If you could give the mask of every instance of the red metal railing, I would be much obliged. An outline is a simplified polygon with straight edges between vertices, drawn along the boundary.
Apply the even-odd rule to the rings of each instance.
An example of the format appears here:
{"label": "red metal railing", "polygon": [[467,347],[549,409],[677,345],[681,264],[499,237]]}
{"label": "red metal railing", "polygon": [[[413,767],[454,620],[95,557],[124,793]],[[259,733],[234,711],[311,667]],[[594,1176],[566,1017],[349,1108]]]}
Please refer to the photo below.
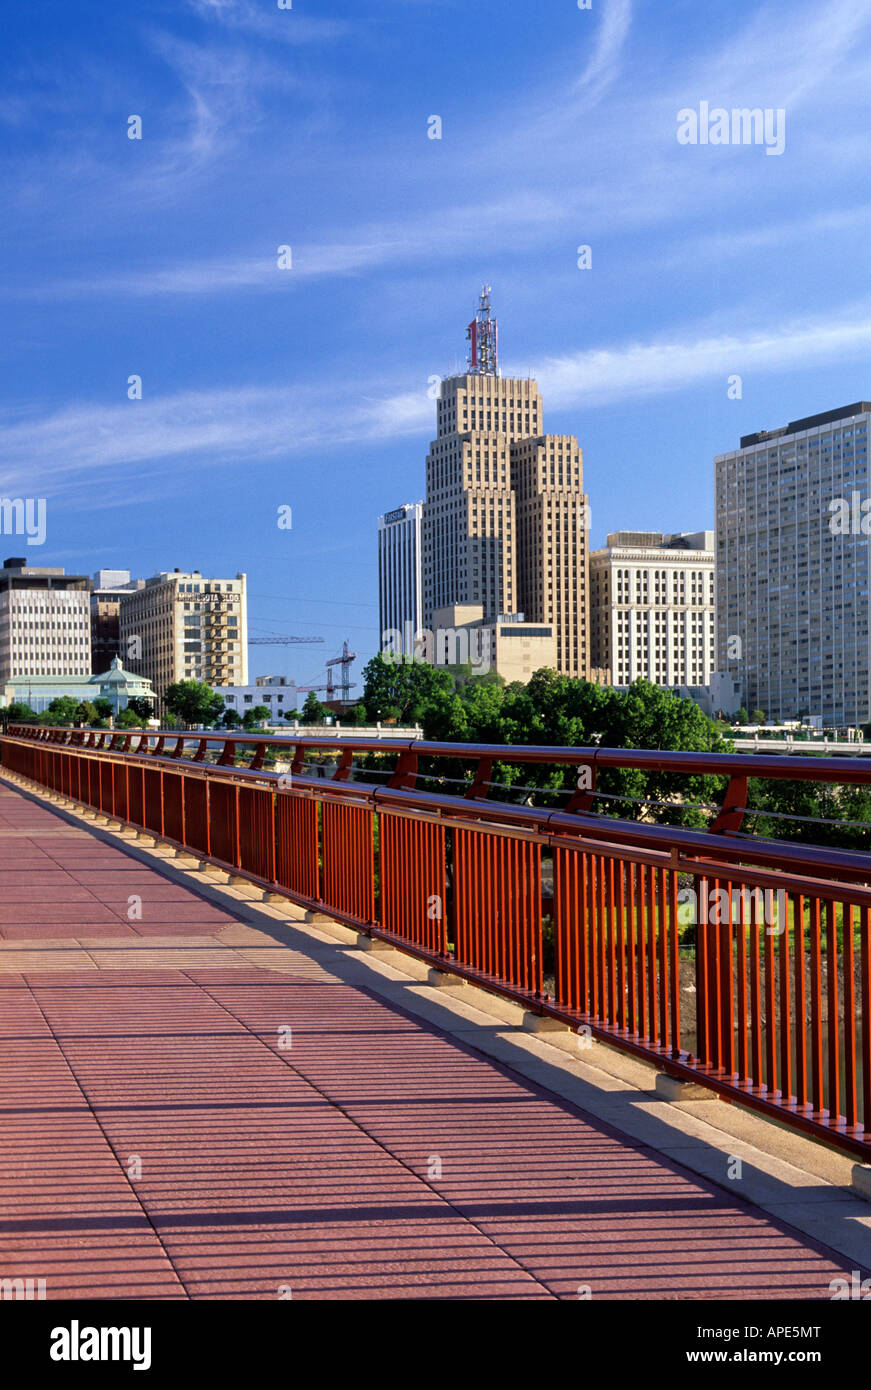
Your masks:
{"label": "red metal railing", "polygon": [[[871,856],[763,839],[740,834],[749,776],[848,784],[871,784],[871,765],[860,760],[689,754],[593,748],[501,747],[317,737],[80,731],[17,726],[0,739],[2,766],[119,820],[150,831],[310,908],[319,910],[659,1065],[867,1159],[871,1156]],[[707,832],[595,815],[591,808],[598,770],[606,766],[728,778],[726,792]],[[551,810],[490,800],[495,764],[569,765],[587,772],[564,810]],[[430,770],[444,759],[474,765],[463,796],[418,789],[422,758]],[[353,760],[369,753],[381,756],[383,786]],[[326,780],[309,764],[324,752],[334,759]]]}

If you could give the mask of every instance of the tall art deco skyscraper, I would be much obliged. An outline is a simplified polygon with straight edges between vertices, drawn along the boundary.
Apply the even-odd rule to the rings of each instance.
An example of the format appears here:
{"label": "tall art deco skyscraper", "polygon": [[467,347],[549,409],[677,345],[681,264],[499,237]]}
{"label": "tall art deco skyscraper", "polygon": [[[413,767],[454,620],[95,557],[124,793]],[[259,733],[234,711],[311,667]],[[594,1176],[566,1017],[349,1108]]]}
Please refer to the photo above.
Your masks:
{"label": "tall art deco skyscraper", "polygon": [[466,375],[442,380],[437,405],[437,432],[426,461],[426,498],[423,514],[423,619],[430,629],[435,610],[453,605],[481,605],[485,621],[522,612],[529,622],[551,624],[556,640],[558,671],[583,678],[589,674],[588,568],[587,553],[588,500],[583,491],[582,454],[575,437],[544,435],[540,392],[534,379],[501,378],[498,365],[498,327],[491,315],[489,286],[484,286],[475,318],[468,328],[469,349]]}

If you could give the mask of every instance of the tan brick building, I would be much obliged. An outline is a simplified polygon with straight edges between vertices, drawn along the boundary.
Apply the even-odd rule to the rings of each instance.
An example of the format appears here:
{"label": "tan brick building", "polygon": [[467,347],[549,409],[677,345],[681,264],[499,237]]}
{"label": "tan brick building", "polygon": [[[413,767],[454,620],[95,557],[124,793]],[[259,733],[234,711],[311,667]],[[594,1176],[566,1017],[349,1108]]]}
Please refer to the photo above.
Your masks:
{"label": "tan brick building", "polygon": [[197,571],[189,572],[163,572],[146,580],[143,589],[121,596],[120,629],[122,659],[129,670],[150,680],[158,697],[162,698],[168,685],[184,679],[195,679],[213,686],[248,685],[246,576],[240,573],[233,579],[206,578]]}
{"label": "tan brick building", "polygon": [[437,434],[427,457],[422,549],[423,623],[431,630],[435,610],[456,604],[481,605],[486,621],[522,612],[530,623],[551,625],[556,643],[557,670],[575,677],[589,672],[587,597],[587,499],[583,492],[582,453],[575,438],[543,434],[542,398],[535,380],[499,377],[495,349],[495,322],[489,317],[489,292],[485,290],[474,329],[477,343],[492,341],[490,355],[472,356],[468,374],[443,380],[437,403]]}

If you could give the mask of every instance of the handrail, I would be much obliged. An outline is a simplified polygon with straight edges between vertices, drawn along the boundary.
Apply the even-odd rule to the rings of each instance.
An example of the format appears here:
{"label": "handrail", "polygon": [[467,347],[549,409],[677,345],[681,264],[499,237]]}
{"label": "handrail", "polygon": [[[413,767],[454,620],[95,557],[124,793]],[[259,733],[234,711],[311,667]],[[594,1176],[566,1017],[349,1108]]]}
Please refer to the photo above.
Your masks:
{"label": "handrail", "polygon": [[[749,775],[831,783],[871,785],[871,765],[859,759],[751,759],[744,755],[536,746],[460,745],[422,740],[327,740],[265,733],[67,729],[16,725],[0,736],[0,760],[5,768],[108,817],[181,847],[271,892],[390,942],[440,969],[463,976],[784,1122],[871,1160],[871,856],[865,853],[768,839],[740,832]],[[598,771],[616,767],[726,778],[720,809],[706,831],[620,818],[592,810]],[[492,766],[496,761],[586,768],[566,806],[557,809],[493,800]],[[420,789],[421,758],[468,762],[472,779],[456,792]],[[385,784],[349,780],[355,754],[371,752],[393,758]],[[337,753],[328,778],[309,775],[306,754]],[[282,754],[288,773],[264,766],[270,748]],[[689,938],[679,908],[688,896],[693,906]]]}
{"label": "handrail", "polygon": [[140,739],[138,750],[169,739],[188,743],[295,749],[302,748],[316,752],[413,753],[418,757],[440,757],[463,761],[484,760],[518,763],[541,763],[589,765],[697,775],[728,776],[734,775],[835,784],[871,784],[871,768],[865,758],[837,758],[791,757],[786,763],[782,756],[706,753],[585,746],[512,745],[437,742],[422,739],[408,740],[308,737],[286,734],[164,730],[135,731],[62,729],[49,726],[9,725],[7,736],[34,738],[39,741],[62,742],[69,746],[109,747],[114,740],[130,741]]}

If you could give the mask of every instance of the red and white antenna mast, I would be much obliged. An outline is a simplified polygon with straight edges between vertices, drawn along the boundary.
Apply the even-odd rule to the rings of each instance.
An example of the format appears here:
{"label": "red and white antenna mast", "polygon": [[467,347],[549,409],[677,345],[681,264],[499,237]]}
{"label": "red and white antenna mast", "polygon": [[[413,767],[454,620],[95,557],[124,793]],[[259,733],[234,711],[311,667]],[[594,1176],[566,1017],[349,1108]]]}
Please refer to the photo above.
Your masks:
{"label": "red and white antenna mast", "polygon": [[467,359],[467,366],[470,374],[495,377],[499,375],[498,362],[498,322],[491,317],[491,287],[484,284],[479,299],[479,306],[475,317],[468,327],[466,336],[470,343]]}

